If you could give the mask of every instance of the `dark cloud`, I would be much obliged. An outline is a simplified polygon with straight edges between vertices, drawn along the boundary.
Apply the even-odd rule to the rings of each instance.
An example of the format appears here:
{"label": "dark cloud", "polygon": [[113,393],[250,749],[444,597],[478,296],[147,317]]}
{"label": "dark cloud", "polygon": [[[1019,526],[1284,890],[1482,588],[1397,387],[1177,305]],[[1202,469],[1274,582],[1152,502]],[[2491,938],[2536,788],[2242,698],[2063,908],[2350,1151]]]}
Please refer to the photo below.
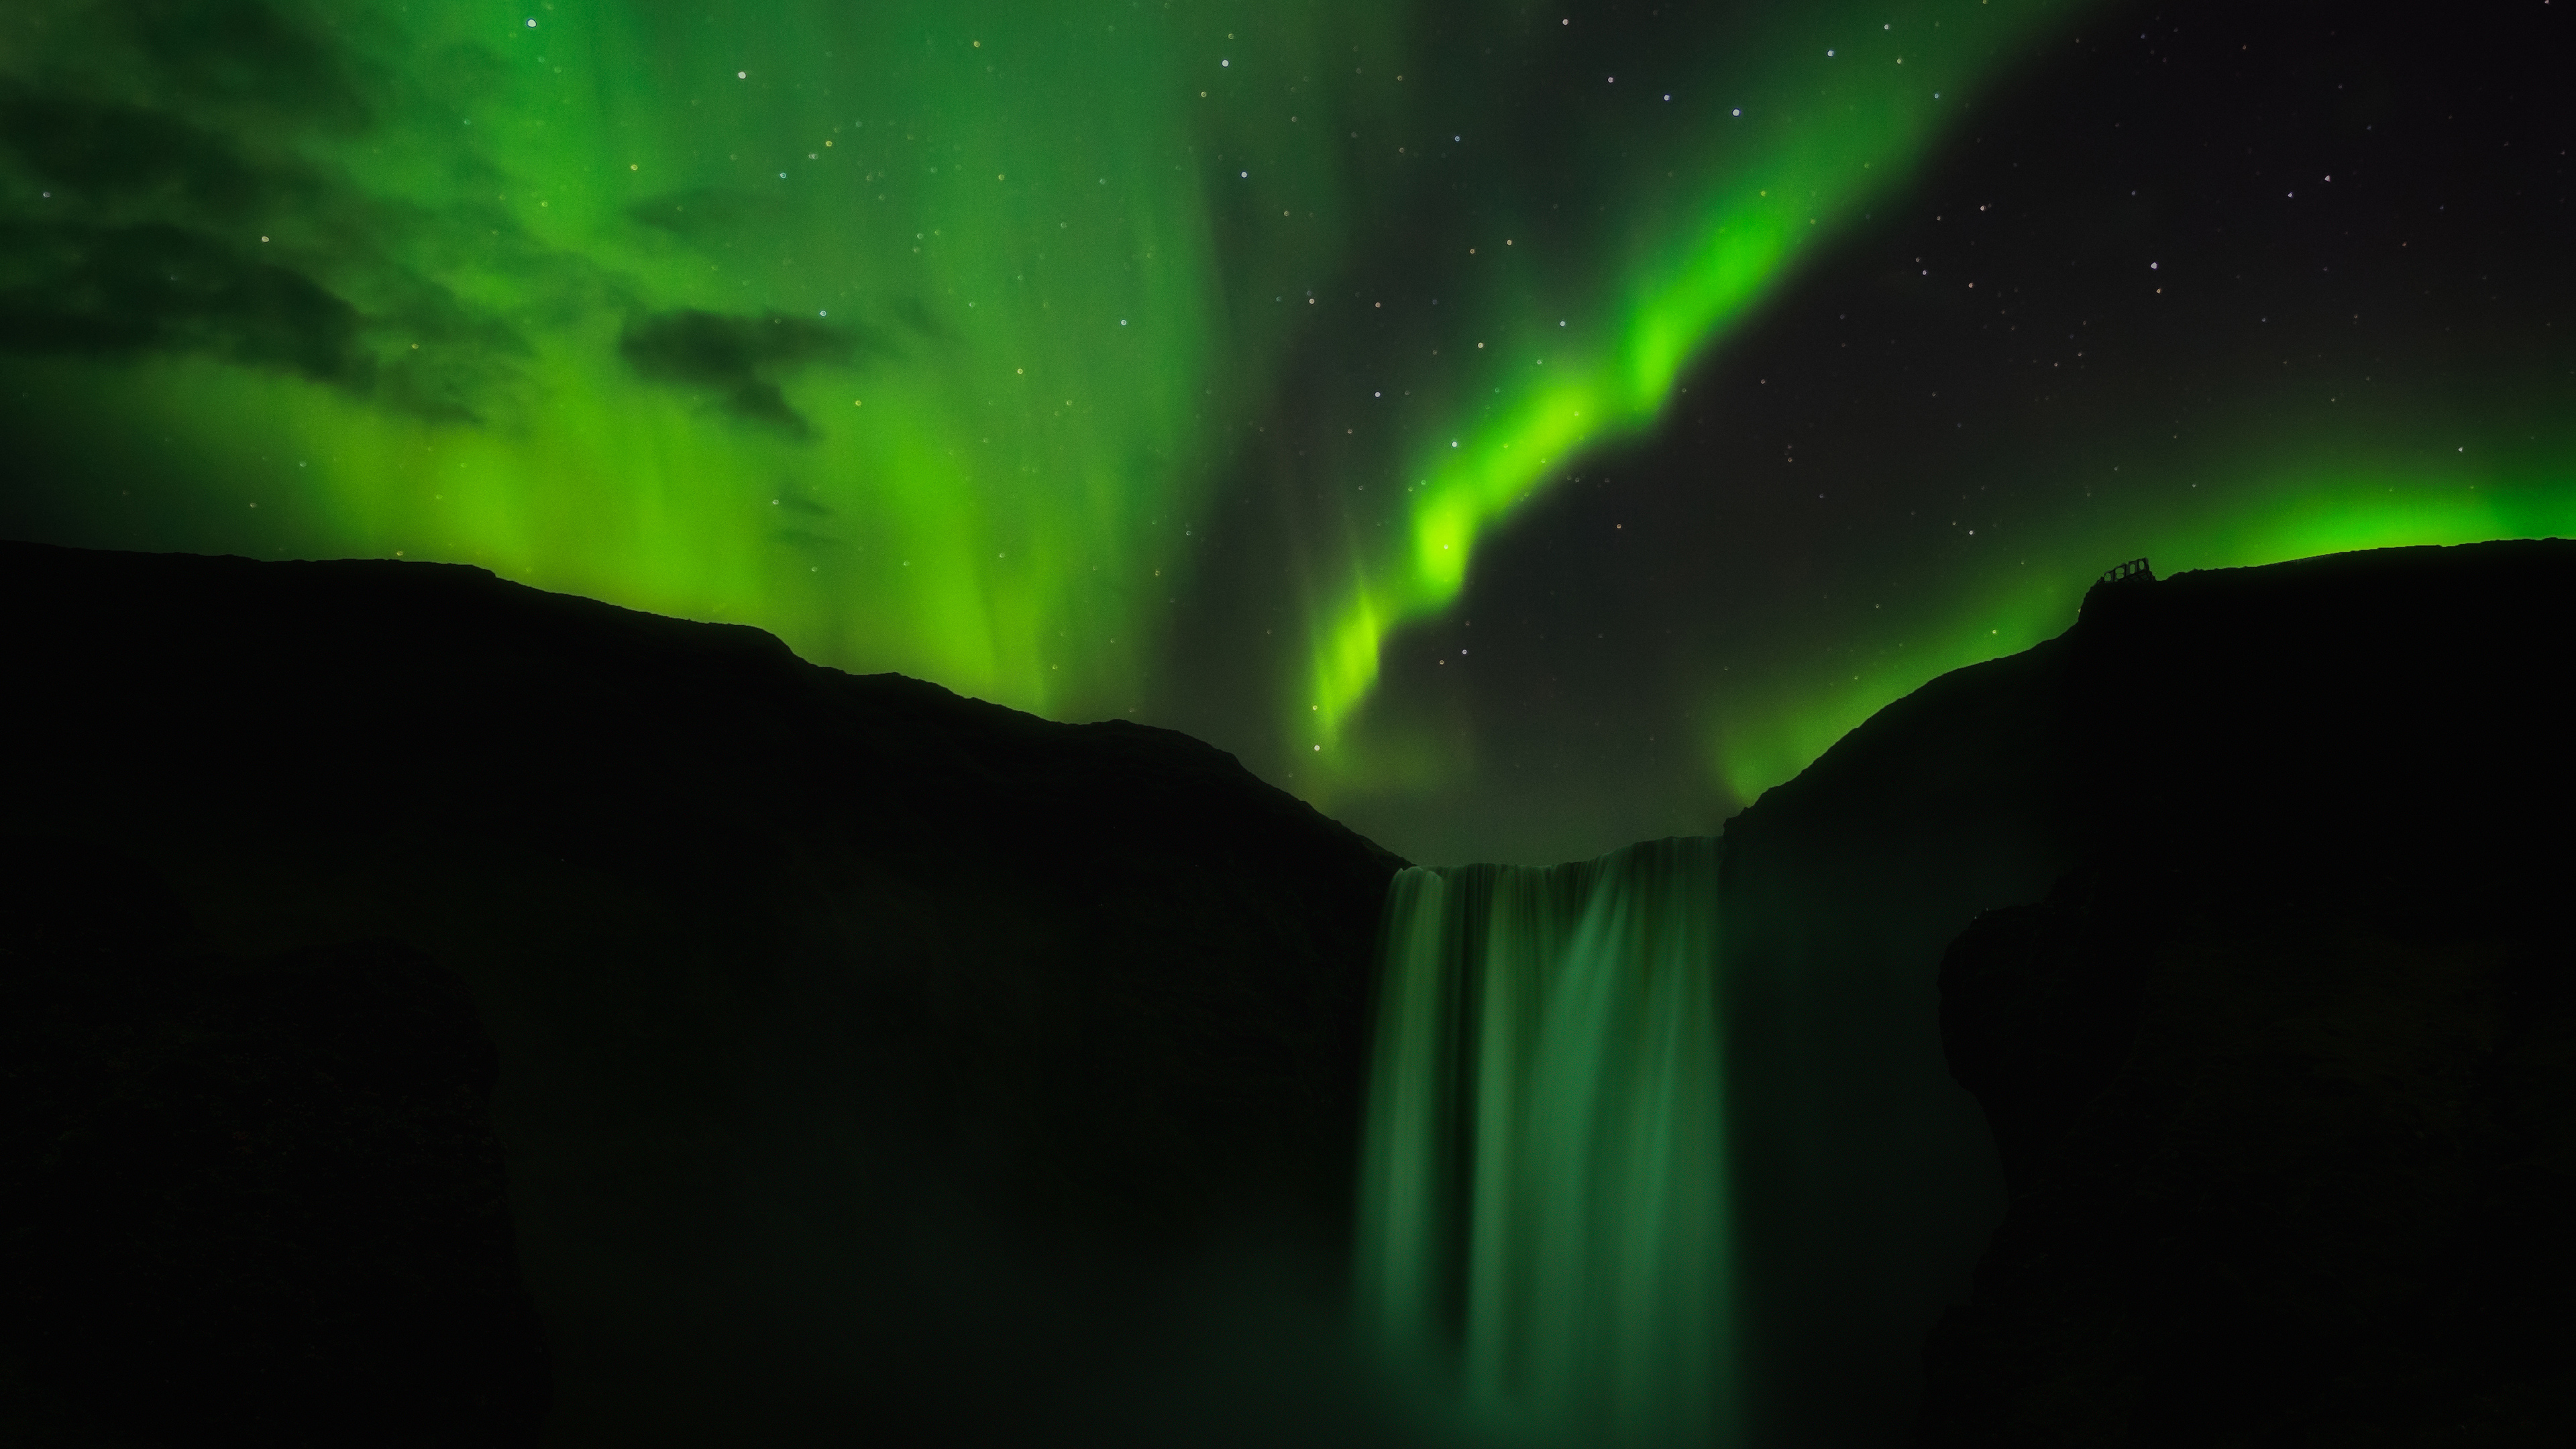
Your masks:
{"label": "dark cloud", "polygon": [[371,114],[355,63],[332,33],[353,17],[336,13],[326,20],[318,10],[257,0],[129,0],[102,8],[156,73],[157,95],[236,110],[294,116],[347,131],[365,125]]}
{"label": "dark cloud", "polygon": [[913,295],[905,295],[891,300],[887,308],[888,314],[915,332],[927,337],[944,338],[950,334],[920,298]]}
{"label": "dark cloud", "polygon": [[814,362],[848,362],[870,342],[859,330],[774,313],[759,317],[736,317],[685,308],[631,319],[620,342],[620,352],[641,376],[657,381],[715,392],[723,409],[742,419],[780,429],[798,437],[810,436],[811,426],[788,405],[775,375]]}
{"label": "dark cloud", "polygon": [[628,207],[628,216],[641,225],[671,233],[693,244],[732,240],[748,229],[781,225],[787,220],[787,208],[777,200],[719,188],[695,188],[647,198]]}
{"label": "dark cloud", "polygon": [[[596,280],[573,261],[538,247],[497,207],[435,213],[374,195],[349,173],[300,158],[300,140],[364,120],[362,108],[329,97],[357,68],[271,5],[172,2],[106,8],[81,17],[97,45],[63,50],[88,66],[47,68],[40,81],[0,77],[0,353],[110,357],[184,353],[295,373],[414,415],[470,420],[514,377],[529,348],[513,323],[399,260],[407,252],[465,245],[540,282],[532,292],[556,313],[596,304]],[[300,95],[259,102],[252,94],[272,87]]]}
{"label": "dark cloud", "polygon": [[18,352],[112,354],[163,351],[208,353],[238,363],[280,368],[319,380],[348,384],[363,381],[371,368],[358,343],[360,315],[350,304],[296,270],[258,259],[249,248],[166,223],[97,227],[76,224],[0,226],[0,348]]}
{"label": "dark cloud", "polygon": [[163,222],[108,226],[76,222],[29,223],[0,215],[0,353],[117,358],[154,354],[205,355],[235,364],[285,371],[365,396],[386,407],[420,416],[465,420],[479,416],[479,403],[530,351],[517,331],[424,279],[397,271],[373,278],[383,305],[367,312],[259,242]]}
{"label": "dark cloud", "polygon": [[237,221],[314,190],[310,181],[249,160],[227,137],[171,113],[56,89],[39,89],[0,80],[0,146],[65,204],[89,210],[177,210],[211,221]]}
{"label": "dark cloud", "polygon": [[[620,351],[641,377],[701,391],[731,416],[802,438],[812,430],[788,403],[781,383],[797,367],[848,360],[883,346],[869,331],[799,317],[640,312],[633,288],[574,253],[540,243],[491,197],[426,208],[372,191],[360,176],[324,159],[378,123],[366,12],[284,0],[33,0],[48,62],[0,79],[0,354],[117,358],[181,354],[294,373],[412,415],[468,420],[505,409],[531,350],[521,328],[575,325],[602,312],[631,315]],[[694,246],[787,224],[776,200],[755,194],[704,188],[636,203],[630,219]],[[507,275],[515,285],[507,314],[449,288],[421,266],[424,258]],[[484,53],[468,46],[421,58],[440,94],[472,93],[493,79],[471,73]],[[896,328],[932,326],[917,307],[888,314]],[[461,161],[473,165],[473,138],[459,135]]]}

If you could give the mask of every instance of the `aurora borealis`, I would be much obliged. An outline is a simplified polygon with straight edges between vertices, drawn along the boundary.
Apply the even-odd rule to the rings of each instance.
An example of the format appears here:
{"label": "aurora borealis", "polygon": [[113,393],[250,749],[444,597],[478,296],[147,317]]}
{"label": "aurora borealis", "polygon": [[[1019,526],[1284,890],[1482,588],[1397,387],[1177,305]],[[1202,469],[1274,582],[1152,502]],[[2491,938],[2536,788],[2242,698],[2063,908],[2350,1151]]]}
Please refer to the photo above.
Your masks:
{"label": "aurora borealis", "polygon": [[2520,0],[2430,22],[2320,6],[2165,8],[2010,0],[1799,7],[801,3],[748,7],[29,0],[0,17],[0,399],[18,461],[0,495],[0,532],[89,546],[450,560],[647,610],[760,625],[819,663],[906,673],[1058,719],[1129,717],[1188,730],[1414,859],[1560,860],[1717,822],[1933,674],[2055,634],[2103,567],[2147,555],[2162,574],[2347,548],[2576,530],[2567,117],[2547,99],[2569,6]]}

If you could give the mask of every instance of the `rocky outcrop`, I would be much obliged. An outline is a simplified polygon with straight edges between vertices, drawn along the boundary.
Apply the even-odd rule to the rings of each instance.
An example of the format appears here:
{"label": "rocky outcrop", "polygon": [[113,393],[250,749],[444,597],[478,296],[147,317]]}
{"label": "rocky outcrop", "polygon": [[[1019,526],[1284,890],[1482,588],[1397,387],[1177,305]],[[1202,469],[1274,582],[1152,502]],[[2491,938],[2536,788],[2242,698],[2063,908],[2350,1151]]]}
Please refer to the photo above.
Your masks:
{"label": "rocky outcrop", "polygon": [[[2211,1156],[2189,1161],[2155,1132],[2097,1140],[2096,1102],[2122,1102],[2142,1011],[2211,1012],[2188,1030],[2227,1034],[2241,1003],[2183,991],[2158,973],[2161,950],[2256,971],[2277,933],[2373,961],[2416,950],[2492,963],[2485,996],[2538,1023],[2540,986],[2563,961],[2572,775],[2564,762],[2576,605],[2576,545],[2548,541],[2393,550],[2159,579],[2140,571],[2094,589],[2075,627],[2029,651],[1948,674],[1883,710],[1726,825],[1721,908],[1738,1320],[1751,1438],[1767,1445],[2026,1444],[2150,1442],[2083,1372],[2140,1364],[2155,1344],[2235,1342],[2195,1327],[2076,1347],[2049,1313],[2079,1297],[2095,1324],[2145,1322],[2123,1291],[2205,1280],[2143,1220],[2083,1214],[2046,1184],[2059,1142],[2101,1140],[2096,1202],[2237,1192]],[[2348,1202],[2372,1199],[2372,1156],[2300,1140],[2260,1094],[2288,1065],[2249,1057],[2217,1076],[2164,1081],[2223,1120],[2244,1093],[2242,1150]],[[2302,966],[2260,997],[2286,1016],[2342,1009],[2324,966]],[[2216,1373],[2131,1388],[2169,1405],[2230,1403]],[[2376,1327],[2314,1351],[2348,1368],[2369,1352],[2404,1356]],[[2518,1065],[2495,1078],[2534,1104],[2561,1090]],[[2280,1223],[2299,1220],[2296,1194],[2245,1184]],[[2100,1421],[2014,1416],[2100,1401]]]}
{"label": "rocky outcrop", "polygon": [[2353,900],[2213,901],[2174,882],[2073,876],[2045,903],[1988,914],[1953,944],[1943,968],[1944,1032],[1956,1073],[1986,1104],[2002,1146],[2013,1206],[1980,1271],[1976,1298],[1935,1336],[1924,1442],[1942,1445],[2560,1443],[2576,1433],[2576,1342],[2562,1309],[2576,1281],[2566,1229],[2576,1196],[2576,967],[2563,931],[2530,933],[2459,921],[2426,930]]}
{"label": "rocky outcrop", "polygon": [[2567,925],[2572,771],[2566,758],[2576,547],[2554,542],[2397,551],[2098,589],[2068,642],[2069,776],[2085,822],[2078,865],[2043,901],[1987,913],[1951,944],[1941,969],[1941,1026],[1953,1072],[1982,1102],[2001,1150],[2011,1207],[1977,1273],[1975,1296],[1933,1335],[1921,1443],[1938,1446],[2532,1444],[2576,1439],[2576,1333],[2559,1309],[2576,1287],[2565,1227],[2576,1207],[2576,949]]}

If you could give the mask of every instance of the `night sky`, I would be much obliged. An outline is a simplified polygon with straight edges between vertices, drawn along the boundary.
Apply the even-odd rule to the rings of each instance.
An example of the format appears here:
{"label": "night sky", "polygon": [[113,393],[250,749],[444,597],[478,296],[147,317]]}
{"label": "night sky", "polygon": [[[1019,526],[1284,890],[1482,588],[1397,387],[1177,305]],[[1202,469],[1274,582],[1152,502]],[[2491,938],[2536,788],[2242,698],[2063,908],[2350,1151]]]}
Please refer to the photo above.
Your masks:
{"label": "night sky", "polygon": [[[1554,861],[1719,823],[1879,707],[1937,674],[2056,634],[2104,568],[2143,555],[2163,574],[2371,546],[2576,533],[2576,230],[2568,0],[2389,10],[2318,4],[2095,5],[2014,0],[1791,6],[946,0],[757,4],[20,0],[0,14],[0,533],[90,546],[474,562],[531,585],[772,630],[818,663],[907,673],[1061,720],[1125,717],[1190,731],[1412,859]],[[2384,789],[2439,761],[2390,760]]]}

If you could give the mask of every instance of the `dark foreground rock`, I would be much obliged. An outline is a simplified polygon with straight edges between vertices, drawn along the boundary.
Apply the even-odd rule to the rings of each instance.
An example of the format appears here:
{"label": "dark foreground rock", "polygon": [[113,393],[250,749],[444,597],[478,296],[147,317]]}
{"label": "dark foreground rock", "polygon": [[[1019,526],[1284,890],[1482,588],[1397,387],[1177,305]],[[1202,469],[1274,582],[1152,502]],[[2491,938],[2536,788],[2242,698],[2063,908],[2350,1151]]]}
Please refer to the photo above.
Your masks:
{"label": "dark foreground rock", "polygon": [[[1333,1356],[1375,925],[1393,859],[1188,738],[1124,725],[1054,726],[905,680],[812,669],[756,630],[678,623],[513,587],[469,568],[132,557],[0,545],[14,710],[0,716],[0,834],[110,848],[166,878],[214,951],[240,962],[376,940],[456,971],[500,1054],[494,1105],[520,1262],[554,1366],[550,1443],[1353,1444],[1386,1419],[1338,1396],[1353,1377]],[[2103,587],[2061,639],[1933,682],[1729,823],[1720,885],[1745,1419],[1765,1446],[1957,1445],[2565,1442],[2566,1391],[2569,1185],[2567,728],[2576,548],[2554,543],[2409,550]],[[508,1354],[454,1369],[462,1403],[526,1404]],[[7,1382],[79,1401],[110,1386],[20,1349]],[[189,1090],[162,1121],[218,1124],[223,1092]],[[1973,1297],[1920,1347],[2001,1218]],[[53,1298],[21,1317],[124,1339]],[[82,1046],[64,1078],[141,1071]],[[171,1012],[195,1000],[163,970],[142,997]]]}
{"label": "dark foreground rock", "polygon": [[469,567],[121,555],[0,543],[0,608],[10,620],[0,833],[98,845],[164,875],[215,948],[250,957],[371,938],[422,953],[463,978],[499,1052],[498,1125],[522,1266],[553,1355],[553,1444],[718,1443],[1319,1442],[1340,1421],[1308,1384],[1347,1231],[1373,932],[1394,859],[1187,736],[1125,724],[1055,725],[891,675],[859,679],[805,664],[758,630],[672,621],[510,585]]}
{"label": "dark foreground rock", "polygon": [[2576,1250],[2576,930],[2571,930],[2569,706],[2576,663],[2576,547],[2556,542],[2398,551],[2099,588],[2065,641],[2063,769],[2080,862],[2044,901],[1988,913],[1951,944],[1941,971],[1941,1024],[1953,1071],[1984,1105],[2001,1152],[2012,1205],[1977,1274],[1975,1297],[1933,1336],[1920,1442],[1931,1446],[2563,1444],[2576,1441]]}
{"label": "dark foreground rock", "polygon": [[2576,985],[2565,936],[2395,926],[2368,910],[2308,902],[2241,904],[2136,899],[2132,882],[2074,877],[2047,903],[1986,916],[1954,945],[1944,968],[1947,1033],[1958,1072],[1994,1111],[2014,1204],[1980,1274],[1977,1299],[1936,1338],[1927,1442],[1958,1445],[2201,1444],[2294,1445],[2545,1444],[2576,1441],[2576,1339],[2563,1310],[2576,1285]]}
{"label": "dark foreground rock", "polygon": [[[2055,1220],[2025,1171],[2124,1069],[2157,932],[2190,931],[2251,959],[2277,917],[2314,940],[2466,942],[2486,959],[2561,963],[2514,970],[2505,1001],[2564,970],[2564,920],[2575,800],[2564,752],[2576,625],[2576,545],[2553,541],[2399,550],[2104,585],[2069,631],[2028,651],[1950,673],[1889,706],[1726,824],[1720,881],[1730,1218],[1737,1253],[1729,1308],[1742,1360],[1734,1410],[1765,1449],[1839,1449],[1905,1443],[2128,1443],[2133,1423],[2093,1385],[2022,1345],[2053,1343],[2062,1329],[2019,1285],[2083,1281],[2104,1323],[2138,1310],[2082,1264],[2158,1263],[2138,1284],[2190,1282],[2191,1248],[2153,1258],[2143,1224]],[[2118,925],[2087,926],[2084,966],[2022,971],[2017,988],[1968,999],[1951,983],[1945,1053],[1943,952],[1982,912],[2042,902],[2070,872],[2121,883]],[[2341,1198],[2369,1200],[2373,1158],[2249,1125],[2264,1161],[2303,1162]],[[2111,1152],[2166,1192],[2237,1193],[2141,1136]],[[2222,1379],[2174,1371],[2139,1392],[2174,1406],[2230,1404]],[[2103,1421],[2007,1430],[2029,1404],[2097,1404]],[[2215,1121],[2264,1080],[2254,1073],[2204,1085]],[[2142,1344],[2102,1342],[2083,1363],[2141,1362]],[[2192,1299],[2210,1314],[2244,1316],[2240,1299]],[[1926,1362],[1926,1337],[1973,1292],[1977,1307],[1948,1321]],[[2011,1223],[1980,1279],[1974,1274],[2009,1207]],[[2001,1043],[2003,1066],[1979,1068],[1980,1043]],[[2175,1342],[2222,1343],[2198,1328],[2164,1335]]]}
{"label": "dark foreground rock", "polygon": [[1969,1273],[2005,1205],[1989,1132],[1977,1102],[1952,1080],[1935,1027],[1943,945],[1982,910],[2041,897],[2078,851],[2064,776],[2064,641],[1948,674],[1881,711],[1808,768],[1727,822],[1721,875],[1731,1211],[1738,1250],[1734,1309],[1741,1343],[1747,1441],[1771,1449],[1855,1449],[1903,1442],[1921,1396],[1923,1335],[1969,1288]]}
{"label": "dark foreground rock", "polygon": [[535,1444],[549,1390],[542,1338],[518,1269],[489,1104],[496,1062],[459,981],[403,946],[370,943],[245,963],[214,956],[192,938],[183,908],[131,861],[61,842],[0,842],[0,1220],[0,1439],[13,1444],[506,1446]]}

